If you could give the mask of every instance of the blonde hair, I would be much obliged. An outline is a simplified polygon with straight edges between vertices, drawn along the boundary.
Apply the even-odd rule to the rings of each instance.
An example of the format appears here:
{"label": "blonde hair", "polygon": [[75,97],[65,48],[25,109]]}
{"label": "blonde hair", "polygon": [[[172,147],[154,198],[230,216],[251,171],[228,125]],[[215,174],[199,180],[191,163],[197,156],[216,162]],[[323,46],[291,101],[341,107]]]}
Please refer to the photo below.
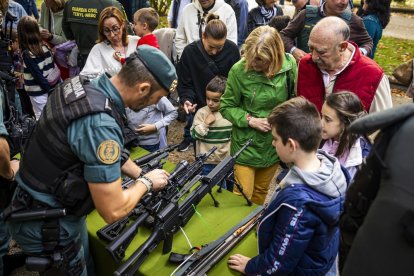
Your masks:
{"label": "blonde hair", "polygon": [[283,42],[277,30],[271,27],[267,26],[260,26],[252,31],[247,38],[244,45],[244,56],[246,61],[245,70],[247,71],[253,69],[251,65],[252,61],[256,58],[259,58],[265,62],[269,62],[269,66],[268,71],[263,73],[269,78],[273,77],[281,68],[284,61],[284,47]]}
{"label": "blonde hair", "polygon": [[95,42],[99,43],[105,41],[107,41],[107,37],[104,33],[103,23],[105,20],[113,17],[114,18],[119,22],[121,30],[122,30],[122,42],[123,46],[127,46],[128,44],[127,31],[127,25],[126,21],[123,16],[122,12],[117,8],[112,6],[110,6],[101,11],[99,18],[98,25],[98,40]]}
{"label": "blonde hair", "polygon": [[135,12],[133,17],[135,22],[136,21],[137,21],[141,23],[146,23],[151,32],[155,30],[158,26],[159,22],[159,16],[155,9],[151,8],[142,8],[138,10]]}

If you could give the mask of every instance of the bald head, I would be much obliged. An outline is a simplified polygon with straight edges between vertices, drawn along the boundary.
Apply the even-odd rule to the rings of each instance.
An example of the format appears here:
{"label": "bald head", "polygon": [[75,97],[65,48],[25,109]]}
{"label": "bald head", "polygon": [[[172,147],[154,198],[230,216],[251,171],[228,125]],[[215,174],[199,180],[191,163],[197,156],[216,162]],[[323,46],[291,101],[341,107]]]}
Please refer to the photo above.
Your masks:
{"label": "bald head", "polygon": [[346,54],[350,32],[348,25],[341,18],[334,16],[323,18],[318,22],[311,31],[308,43],[310,52],[313,60],[321,70],[333,71],[341,69],[344,63],[344,54]]}
{"label": "bald head", "polygon": [[314,26],[310,34],[310,41],[312,38],[315,39],[320,40],[328,42],[334,42],[338,43],[342,41],[347,41],[350,35],[350,31],[349,27],[344,20],[338,17],[334,16],[330,16],[322,19]]}

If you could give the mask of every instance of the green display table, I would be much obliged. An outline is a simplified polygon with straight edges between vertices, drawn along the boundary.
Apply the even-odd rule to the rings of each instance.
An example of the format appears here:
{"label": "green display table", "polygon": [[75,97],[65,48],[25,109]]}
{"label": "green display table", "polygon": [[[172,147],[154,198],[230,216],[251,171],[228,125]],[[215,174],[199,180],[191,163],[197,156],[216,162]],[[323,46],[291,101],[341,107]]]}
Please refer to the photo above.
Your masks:
{"label": "green display table", "polygon": [[[197,211],[183,229],[193,246],[200,246],[213,241],[221,236],[237,224],[249,214],[255,210],[256,206],[248,206],[244,199],[225,190],[221,193],[217,192],[216,186],[213,190],[213,195],[221,203],[218,208],[214,207],[212,199],[209,195],[205,196],[201,202],[196,207]],[[95,263],[96,275],[111,275],[120,266],[113,261],[105,247],[106,243],[100,240],[95,232],[106,224],[95,210],[87,217],[87,221],[90,243],[90,249]],[[168,261],[169,254],[162,255],[162,243],[160,243],[156,249],[152,252],[139,269],[137,275],[156,275],[158,276],[169,275],[175,270],[176,266]],[[253,256],[257,254],[257,249],[255,233],[253,230],[245,239],[234,248],[230,254],[237,252],[249,256]],[[126,251],[126,259],[143,243],[150,234],[150,230],[142,226],[138,233]],[[174,235],[172,251],[185,254],[189,253],[190,246],[187,241],[183,233],[180,231]],[[235,275],[239,274],[231,270],[227,266],[227,256],[212,269],[209,273],[211,275]],[[134,154],[142,155],[145,151],[137,150]],[[165,165],[171,168],[175,165],[170,164]]]}

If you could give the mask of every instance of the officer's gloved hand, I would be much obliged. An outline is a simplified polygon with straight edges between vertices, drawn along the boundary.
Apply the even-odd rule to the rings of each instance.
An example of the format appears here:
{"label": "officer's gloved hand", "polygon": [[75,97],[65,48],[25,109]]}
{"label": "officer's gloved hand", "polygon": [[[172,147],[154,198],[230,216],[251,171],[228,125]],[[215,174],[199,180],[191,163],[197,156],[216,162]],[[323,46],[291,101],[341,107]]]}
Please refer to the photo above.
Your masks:
{"label": "officer's gloved hand", "polygon": [[163,189],[168,183],[169,174],[167,171],[160,169],[156,169],[151,171],[144,175],[148,178],[148,179],[152,181],[153,187],[152,187],[154,191],[158,191]]}

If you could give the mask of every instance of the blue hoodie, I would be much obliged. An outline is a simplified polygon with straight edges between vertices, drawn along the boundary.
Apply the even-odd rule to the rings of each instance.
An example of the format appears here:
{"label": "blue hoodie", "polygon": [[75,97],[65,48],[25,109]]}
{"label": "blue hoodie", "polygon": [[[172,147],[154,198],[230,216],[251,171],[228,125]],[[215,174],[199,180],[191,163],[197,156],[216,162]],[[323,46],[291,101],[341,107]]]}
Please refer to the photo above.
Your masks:
{"label": "blue hoodie", "polygon": [[339,220],[343,205],[347,183],[338,160],[322,151],[318,151],[317,155],[321,162],[321,166],[317,172],[304,172],[294,165],[280,184],[281,188],[276,191],[258,227],[258,241],[259,255],[251,259],[246,265],[245,273],[249,275],[325,275],[331,267],[337,255],[339,246]]}

